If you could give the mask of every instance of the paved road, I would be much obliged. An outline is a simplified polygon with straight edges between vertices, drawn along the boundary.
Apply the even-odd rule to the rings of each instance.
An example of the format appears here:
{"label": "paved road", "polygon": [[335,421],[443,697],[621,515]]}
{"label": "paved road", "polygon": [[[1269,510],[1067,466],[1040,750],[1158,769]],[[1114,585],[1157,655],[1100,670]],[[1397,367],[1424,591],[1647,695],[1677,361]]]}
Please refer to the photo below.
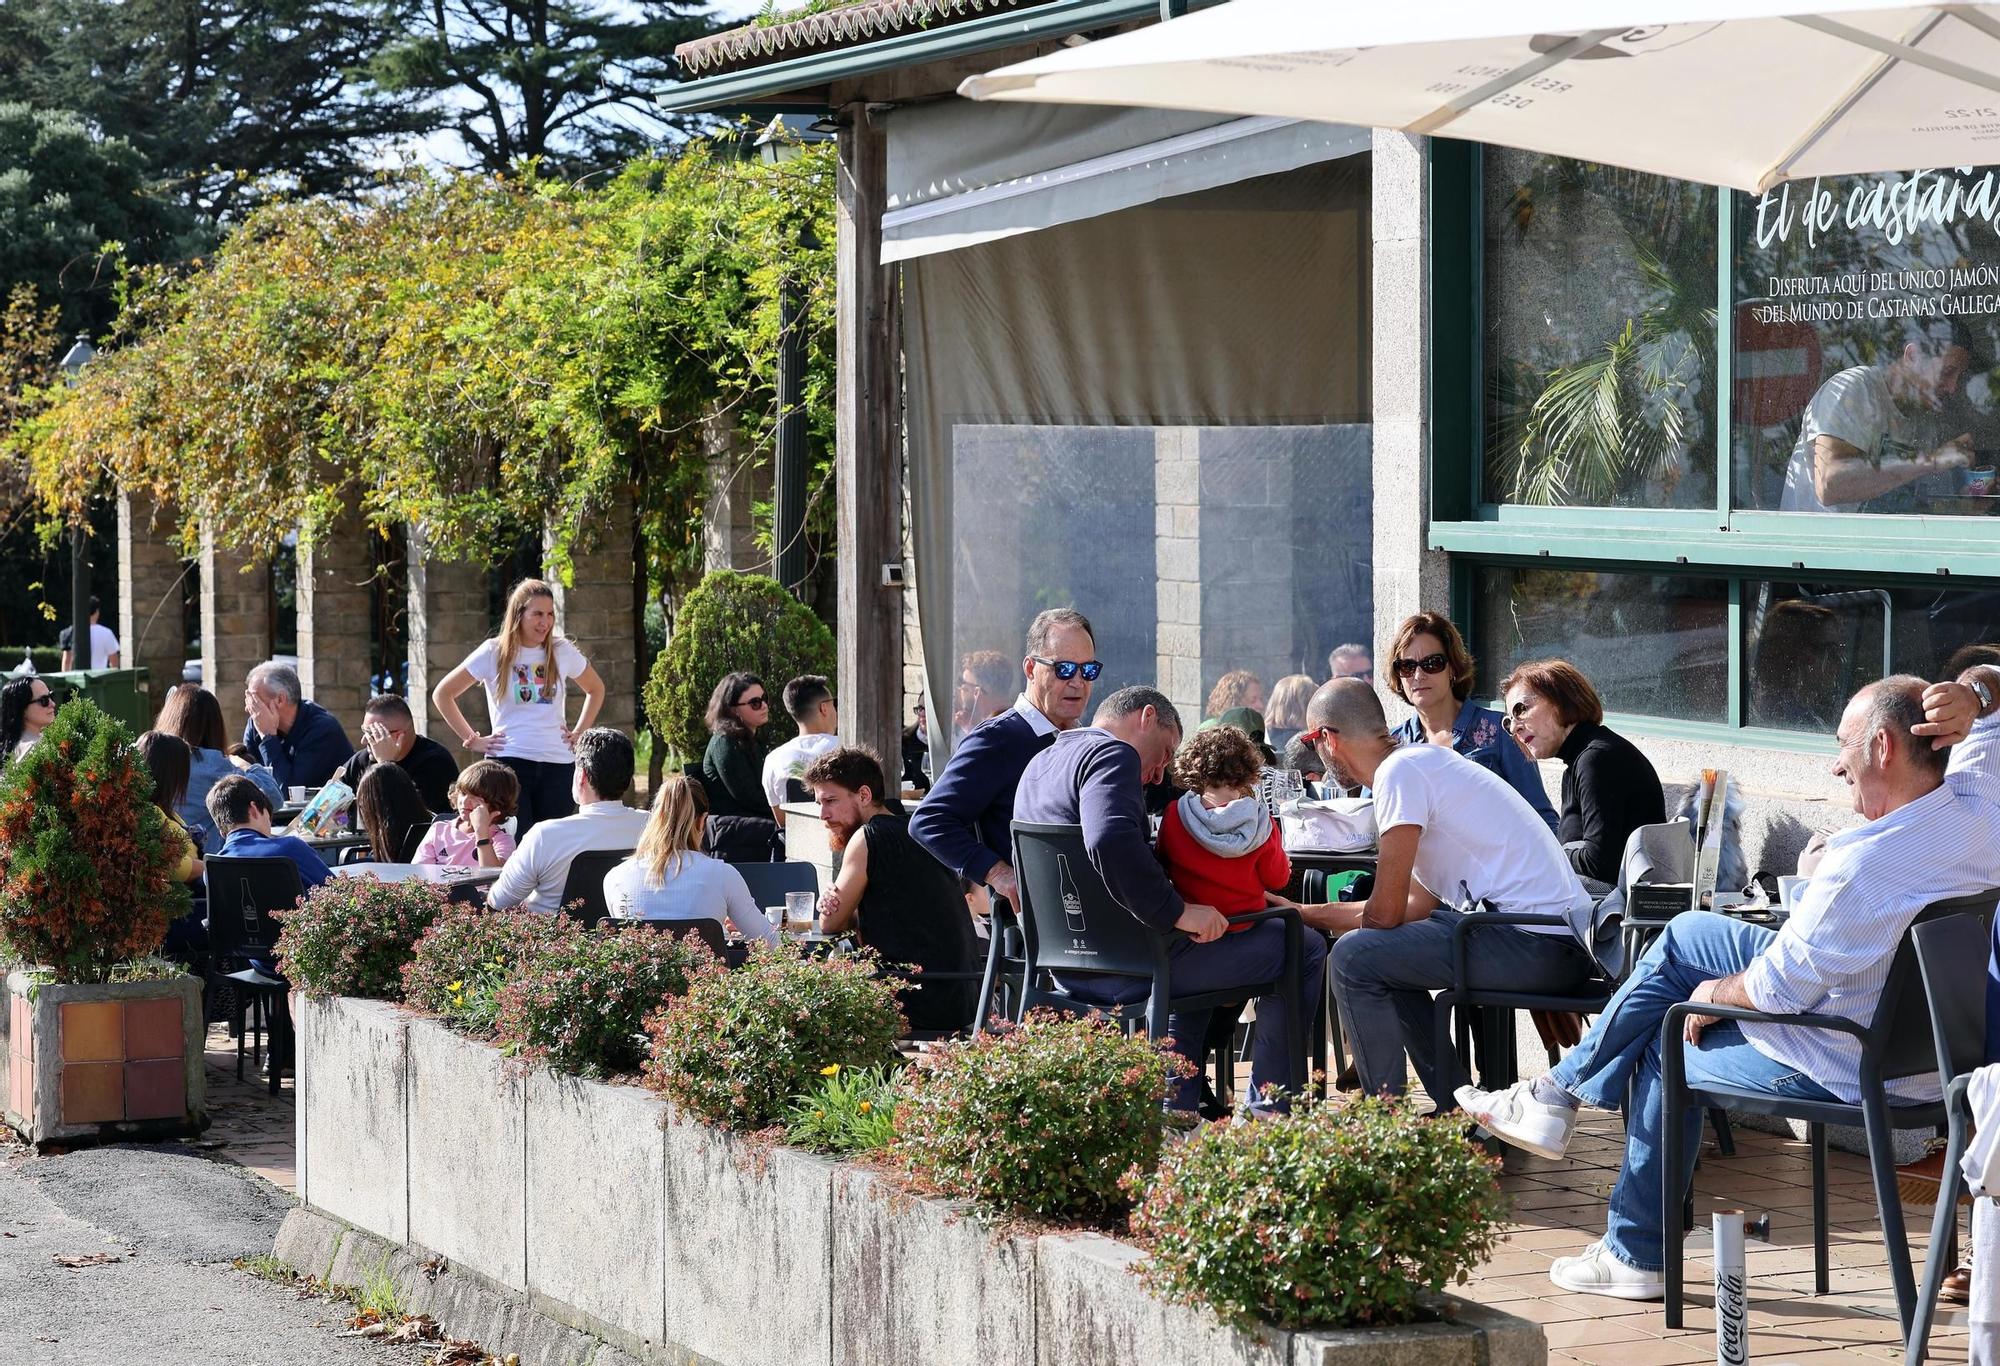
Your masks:
{"label": "paved road", "polygon": [[[310,1299],[232,1268],[234,1258],[269,1251],[290,1200],[241,1168],[175,1146],[98,1148],[38,1158],[19,1147],[0,1147],[0,1366],[342,1366],[416,1366],[425,1351],[337,1338],[346,1306]],[[117,1255],[117,1263],[65,1269],[54,1258],[96,1253]]]}

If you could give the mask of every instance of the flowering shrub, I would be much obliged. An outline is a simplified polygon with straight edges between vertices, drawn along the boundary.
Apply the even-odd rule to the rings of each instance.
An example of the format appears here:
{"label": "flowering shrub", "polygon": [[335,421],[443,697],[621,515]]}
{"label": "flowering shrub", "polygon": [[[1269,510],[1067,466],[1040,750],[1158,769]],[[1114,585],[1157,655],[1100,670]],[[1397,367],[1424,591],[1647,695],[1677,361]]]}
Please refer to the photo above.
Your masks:
{"label": "flowering shrub", "polygon": [[1188,1067],[1183,1059],[1141,1036],[1129,1037],[1103,1020],[1034,1011],[1024,1023],[934,1050],[932,1067],[911,1070],[903,1084],[894,1152],[909,1170],[947,1194],[967,1197],[1007,1210],[1050,1219],[1101,1219],[1125,1207],[1119,1179],[1129,1168],[1149,1173],[1159,1159],[1162,1105],[1168,1074]]}
{"label": "flowering shrub", "polygon": [[884,1068],[845,1068],[836,1063],[822,1068],[820,1084],[794,1101],[786,1117],[786,1141],[819,1151],[853,1154],[885,1148],[893,1137],[897,1093]]}
{"label": "flowering shrub", "polygon": [[311,996],[342,995],[392,1000],[401,999],[403,966],[411,960],[414,943],[448,906],[448,893],[441,886],[417,880],[385,882],[371,876],[333,878],[307,893],[294,909],[273,914],[284,925],[276,947],[282,970],[296,988]]}
{"label": "flowering shrub", "polygon": [[523,959],[577,925],[566,917],[515,911],[492,911],[473,906],[452,903],[416,942],[412,959],[402,967],[404,1002],[442,1017],[453,1026],[479,1035],[492,1032],[499,989]]}
{"label": "flowering shrub", "polygon": [[24,963],[48,968],[59,982],[102,982],[120,962],[157,950],[169,920],[187,913],[189,891],[172,876],[180,852],[166,839],[165,818],[151,800],[153,781],[123,725],[84,700],[66,703],[35,745],[0,774],[0,940]]}
{"label": "flowering shrub", "polygon": [[604,1076],[635,1072],[643,1062],[643,1022],[715,963],[712,954],[699,942],[643,926],[618,926],[606,921],[589,930],[570,923],[524,958],[497,992],[494,1029],[504,1051],[528,1062],[583,1076]]}
{"label": "flowering shrub", "polygon": [[1214,1126],[1166,1154],[1132,1219],[1132,1228],[1152,1253],[1141,1274],[1153,1289],[1179,1302],[1205,1304],[1226,1320],[1242,1323],[1260,1320],[1288,1328],[1389,1323],[1411,1318],[1417,1293],[1463,1279],[1493,1249],[1506,1208],[1492,1161],[1465,1139],[1462,1120],[1421,1118],[1406,1104],[1370,1098],[1339,1108],[1323,1104],[1247,1126]]}
{"label": "flowering shrub", "polygon": [[795,946],[754,950],[743,968],[702,978],[648,1026],[654,1045],[646,1080],[683,1108],[713,1122],[746,1129],[760,1129],[781,1119],[794,1098],[817,1084],[826,1066],[867,1067],[886,1063],[903,1028],[892,984],[876,976],[872,955],[826,960],[805,958]]}

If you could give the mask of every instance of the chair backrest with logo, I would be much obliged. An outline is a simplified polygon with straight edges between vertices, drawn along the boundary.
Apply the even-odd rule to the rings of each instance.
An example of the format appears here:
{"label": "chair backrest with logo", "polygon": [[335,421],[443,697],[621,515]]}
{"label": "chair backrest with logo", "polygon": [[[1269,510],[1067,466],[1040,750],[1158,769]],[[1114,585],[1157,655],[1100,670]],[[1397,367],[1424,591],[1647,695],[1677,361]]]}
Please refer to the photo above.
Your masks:
{"label": "chair backrest with logo", "polygon": [[1089,858],[1080,825],[1012,822],[1015,871],[1021,896],[1021,920],[1027,944],[1027,960],[1035,969],[1151,978],[1165,937],[1137,918],[1113,896]]}

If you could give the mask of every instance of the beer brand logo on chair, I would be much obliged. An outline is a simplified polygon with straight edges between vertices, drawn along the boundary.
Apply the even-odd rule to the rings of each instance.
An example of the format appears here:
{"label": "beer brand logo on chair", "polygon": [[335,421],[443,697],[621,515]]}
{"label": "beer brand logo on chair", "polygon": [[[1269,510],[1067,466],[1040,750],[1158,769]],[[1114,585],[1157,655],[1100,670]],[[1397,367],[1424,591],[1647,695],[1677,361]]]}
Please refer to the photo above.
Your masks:
{"label": "beer brand logo on chair", "polygon": [[1067,928],[1073,937],[1069,946],[1072,953],[1087,954],[1094,952],[1082,937],[1088,932],[1081,897],[1074,881],[1066,855],[1058,853],[1059,892]]}

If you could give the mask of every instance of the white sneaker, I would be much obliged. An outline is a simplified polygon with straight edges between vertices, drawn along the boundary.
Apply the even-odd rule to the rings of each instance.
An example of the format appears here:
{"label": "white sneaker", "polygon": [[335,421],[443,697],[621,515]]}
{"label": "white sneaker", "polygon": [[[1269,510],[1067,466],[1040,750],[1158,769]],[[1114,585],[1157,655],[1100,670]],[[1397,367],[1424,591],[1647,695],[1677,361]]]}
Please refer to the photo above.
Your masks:
{"label": "white sneaker", "polygon": [[1601,1240],[1590,1245],[1579,1255],[1555,1259],[1550,1272],[1550,1279],[1564,1290],[1636,1301],[1659,1300],[1666,1296],[1663,1273],[1644,1271],[1625,1263],[1610,1252]]}
{"label": "white sneaker", "polygon": [[1469,1085],[1457,1088],[1454,1095],[1463,1112],[1490,1133],[1519,1148],[1550,1159],[1562,1159],[1576,1127],[1577,1108],[1548,1104],[1533,1097],[1531,1082],[1524,1081],[1499,1091],[1488,1092]]}

